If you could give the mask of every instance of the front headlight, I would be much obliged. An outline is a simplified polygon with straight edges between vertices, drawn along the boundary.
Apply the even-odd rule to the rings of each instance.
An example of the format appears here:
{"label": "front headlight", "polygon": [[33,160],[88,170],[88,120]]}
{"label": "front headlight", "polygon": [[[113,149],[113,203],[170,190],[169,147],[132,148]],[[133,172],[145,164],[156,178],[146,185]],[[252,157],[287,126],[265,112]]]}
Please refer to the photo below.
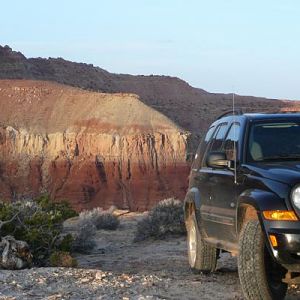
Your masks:
{"label": "front headlight", "polygon": [[300,209],[300,185],[299,185],[295,187],[292,192],[291,197],[294,205],[299,209]]}

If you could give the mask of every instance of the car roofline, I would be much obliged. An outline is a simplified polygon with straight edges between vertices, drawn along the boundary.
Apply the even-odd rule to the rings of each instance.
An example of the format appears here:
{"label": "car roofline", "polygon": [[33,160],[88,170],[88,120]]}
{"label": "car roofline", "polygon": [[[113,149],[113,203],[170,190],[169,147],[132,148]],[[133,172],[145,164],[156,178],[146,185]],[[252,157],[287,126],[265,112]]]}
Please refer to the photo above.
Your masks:
{"label": "car roofline", "polygon": [[266,112],[261,112],[243,113],[241,109],[235,109],[237,110],[226,111],[216,118],[214,123],[220,123],[216,121],[227,121],[233,119],[233,118],[240,119],[240,118],[250,120],[261,120],[282,119],[291,119],[300,118],[300,112],[298,111],[288,111]]}

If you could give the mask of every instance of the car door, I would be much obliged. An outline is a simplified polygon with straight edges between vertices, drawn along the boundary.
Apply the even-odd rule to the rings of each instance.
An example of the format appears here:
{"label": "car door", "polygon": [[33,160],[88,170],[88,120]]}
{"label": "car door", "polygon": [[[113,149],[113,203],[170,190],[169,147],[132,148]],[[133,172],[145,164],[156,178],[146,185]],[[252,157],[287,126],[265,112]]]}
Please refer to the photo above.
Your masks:
{"label": "car door", "polygon": [[[212,224],[213,229],[212,236],[220,240],[225,240],[234,243],[237,241],[235,221],[236,215],[236,192],[235,173],[234,169],[230,169],[226,167],[219,169],[210,169],[209,184],[211,193],[210,196],[210,213],[209,218]],[[230,127],[226,136],[224,142],[220,148],[220,150],[225,152],[227,159],[233,161],[237,159],[238,139],[240,132],[240,123],[233,123]]]}
{"label": "car door", "polygon": [[[210,206],[209,200],[210,194],[210,188],[207,183],[209,178],[206,173],[202,169],[202,162],[208,147],[212,139],[214,139],[219,129],[219,127],[212,125],[208,130],[204,138],[200,144],[197,150],[194,161],[192,167],[192,175],[193,181],[192,185],[199,190],[200,200],[200,212],[201,216],[207,214],[209,212]],[[201,229],[204,234],[206,234],[206,230],[205,217],[204,219],[201,217]]]}
{"label": "car door", "polygon": [[207,147],[201,163],[201,167],[198,171],[196,180],[198,181],[198,186],[200,194],[201,204],[200,208],[201,220],[203,227],[202,229],[208,237],[215,237],[216,233],[215,222],[212,222],[212,185],[211,176],[214,175],[213,170],[207,166],[206,161],[207,154],[211,151],[216,151],[221,149],[223,144],[226,133],[228,129],[228,124],[229,123],[225,122],[218,125]]}

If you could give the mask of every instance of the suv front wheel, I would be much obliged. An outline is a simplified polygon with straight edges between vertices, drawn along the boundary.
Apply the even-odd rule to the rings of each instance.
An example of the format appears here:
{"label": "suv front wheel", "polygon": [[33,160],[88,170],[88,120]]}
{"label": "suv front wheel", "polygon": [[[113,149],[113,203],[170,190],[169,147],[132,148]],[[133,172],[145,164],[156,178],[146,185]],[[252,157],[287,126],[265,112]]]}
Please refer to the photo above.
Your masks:
{"label": "suv front wheel", "polygon": [[245,224],[241,232],[239,243],[239,247],[238,268],[240,281],[245,297],[250,300],[280,299],[284,299],[287,289],[287,284],[282,282],[282,280],[285,276],[286,270],[274,260],[267,249],[265,239],[258,220],[251,220]]}
{"label": "suv front wheel", "polygon": [[187,237],[188,257],[190,266],[193,272],[197,273],[201,272],[206,274],[215,271],[216,267],[217,259],[217,250],[215,247],[211,246],[204,241],[199,230],[194,210],[187,218],[186,223],[187,233]]}

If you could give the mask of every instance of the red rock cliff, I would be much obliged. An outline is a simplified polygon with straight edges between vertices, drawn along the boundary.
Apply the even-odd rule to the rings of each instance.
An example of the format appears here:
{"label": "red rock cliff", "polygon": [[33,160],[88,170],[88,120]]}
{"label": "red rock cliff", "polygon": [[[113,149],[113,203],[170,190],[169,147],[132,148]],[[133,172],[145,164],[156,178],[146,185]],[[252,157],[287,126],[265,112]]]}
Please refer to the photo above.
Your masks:
{"label": "red rock cliff", "polygon": [[161,199],[170,196],[184,197],[188,172],[186,160],[187,134],[166,117],[142,103],[136,95],[128,94],[105,94],[89,92],[53,83],[35,81],[1,80],[0,85],[0,119],[2,124],[0,128],[0,197],[6,199],[15,199],[35,196],[46,191],[55,199],[67,198],[78,209],[112,205],[133,210],[145,210]]}
{"label": "red rock cliff", "polygon": [[[109,93],[130,93],[137,94],[142,102],[163,114],[180,126],[191,133],[190,143],[190,150],[195,151],[200,139],[204,134],[207,128],[215,118],[223,112],[232,109],[232,94],[210,93],[202,89],[192,87],[186,82],[176,77],[152,75],[148,76],[141,75],[115,74],[89,64],[72,62],[59,58],[26,58],[22,53],[14,51],[8,46],[0,47],[0,79],[23,79],[52,81],[89,90],[98,91]],[[235,95],[236,107],[241,108],[246,112],[278,111],[284,109],[299,110],[299,103],[292,101],[284,101],[259,97]]]}

